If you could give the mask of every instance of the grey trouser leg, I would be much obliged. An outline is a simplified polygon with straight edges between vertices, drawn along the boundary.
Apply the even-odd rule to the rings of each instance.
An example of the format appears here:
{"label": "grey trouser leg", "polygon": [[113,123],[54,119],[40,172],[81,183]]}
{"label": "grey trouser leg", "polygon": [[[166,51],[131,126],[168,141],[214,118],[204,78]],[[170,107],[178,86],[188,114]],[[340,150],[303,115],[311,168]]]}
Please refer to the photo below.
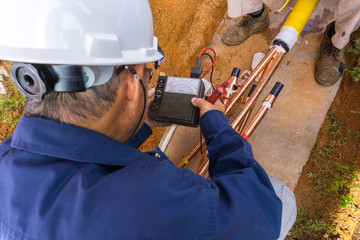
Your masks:
{"label": "grey trouser leg", "polygon": [[270,177],[270,180],[278,197],[279,197],[282,202],[282,219],[281,226],[280,235],[278,239],[281,240],[285,239],[285,238],[293,225],[295,223],[297,215],[297,209],[295,197],[294,193],[283,183],[281,181],[274,177]]}
{"label": "grey trouser leg", "polygon": [[332,43],[336,48],[341,49],[345,47],[349,40],[351,33],[358,29],[360,26],[360,0],[340,0],[338,4],[338,15],[336,16],[335,27],[336,34],[332,38]]}
{"label": "grey trouser leg", "polygon": [[239,17],[246,14],[257,11],[262,9],[263,5],[263,0],[229,0],[227,1],[228,5],[228,15],[230,18],[234,18]]}

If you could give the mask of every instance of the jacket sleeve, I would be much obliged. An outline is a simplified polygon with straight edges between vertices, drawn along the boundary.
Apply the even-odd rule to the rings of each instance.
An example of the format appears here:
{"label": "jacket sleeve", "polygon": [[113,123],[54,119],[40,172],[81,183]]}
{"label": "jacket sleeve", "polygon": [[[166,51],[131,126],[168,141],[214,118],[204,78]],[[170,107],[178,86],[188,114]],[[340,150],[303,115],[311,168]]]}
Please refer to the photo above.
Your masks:
{"label": "jacket sleeve", "polygon": [[282,203],[275,193],[269,178],[264,170],[254,158],[250,144],[239,134],[232,128],[228,119],[221,111],[213,110],[204,114],[200,121],[201,128],[209,151],[209,174],[218,199],[216,203],[217,220],[217,239],[275,239],[279,236],[281,223]]}
{"label": "jacket sleeve", "polygon": [[145,123],[144,123],[137,133],[129,139],[126,143],[126,145],[131,146],[136,148],[140,147],[140,145],[146,141],[152,134],[152,129]]}

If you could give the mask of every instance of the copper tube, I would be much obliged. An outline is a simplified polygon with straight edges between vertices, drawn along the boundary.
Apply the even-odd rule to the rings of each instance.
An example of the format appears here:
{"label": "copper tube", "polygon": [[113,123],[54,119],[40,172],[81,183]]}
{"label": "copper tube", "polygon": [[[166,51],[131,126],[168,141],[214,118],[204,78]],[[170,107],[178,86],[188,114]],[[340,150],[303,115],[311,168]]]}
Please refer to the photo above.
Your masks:
{"label": "copper tube", "polygon": [[[270,109],[266,106],[263,104],[257,112],[253,119],[242,133],[249,137],[251,136],[251,135],[259,124],[266,114]],[[263,103],[267,102],[272,106],[276,99],[276,98],[274,95],[270,94],[264,99]]]}
{"label": "copper tube", "polygon": [[[231,76],[229,80],[230,82],[229,87],[227,87],[235,92],[237,87],[237,82],[238,78],[234,76]],[[227,98],[230,98],[232,95],[232,93],[228,93],[224,96]],[[227,104],[229,100],[230,99],[224,99],[224,104]]]}
{"label": "copper tube", "polygon": [[197,174],[203,176],[203,178],[208,171],[209,169],[209,159],[207,158],[205,162],[204,160],[204,162],[200,169],[197,173]]}
{"label": "copper tube", "polygon": [[197,153],[199,152],[201,144],[206,147],[205,143],[205,139],[203,137],[200,145],[200,141],[182,160],[181,159],[180,163],[178,163],[177,167],[182,168],[183,168],[188,164],[184,161],[190,162]]}
{"label": "copper tube", "polygon": [[[239,125],[235,130],[239,133],[241,133],[244,129],[247,121],[250,116],[251,113],[253,109],[253,107],[252,107],[245,116],[244,118]],[[252,93],[250,92],[253,90],[250,90],[249,94],[244,101],[244,104],[248,101]],[[253,86],[255,86],[255,89],[256,87],[255,83]]]}
{"label": "copper tube", "polygon": [[202,166],[207,159],[208,150],[206,149],[203,153],[200,159],[198,167],[196,172],[199,172]]}
{"label": "copper tube", "polygon": [[242,88],[238,89],[236,93],[228,107],[226,108],[225,113],[226,114],[227,114],[239,99],[244,92],[249,86],[256,78],[266,66],[271,59],[278,54],[278,48],[274,46],[270,49],[270,50],[268,54],[263,58],[244,83],[241,87]]}
{"label": "copper tube", "polygon": [[248,111],[243,120],[241,125],[238,125],[240,126],[236,129],[237,131],[237,132],[241,133],[244,129],[247,121],[251,113],[251,111],[252,109]]}
{"label": "copper tube", "polygon": [[269,65],[263,72],[261,77],[260,82],[250,98],[247,102],[244,107],[234,120],[233,119],[232,125],[235,129],[236,128],[243,118],[253,105],[268,82],[269,82],[270,78],[273,74],[277,68],[285,54],[285,53],[280,51],[274,58],[272,62]]}
{"label": "copper tube", "polygon": [[[268,77],[267,76],[271,69],[270,65],[269,65],[263,70],[262,74],[263,73],[257,85],[257,87],[247,101],[240,112],[233,121],[232,124],[233,128],[235,128],[236,129],[242,121],[245,116],[253,107],[257,99],[263,90],[270,78]],[[273,63],[273,59],[272,58],[270,64],[272,64]],[[240,114],[241,115],[242,114],[241,118],[238,118]],[[251,104],[250,102],[251,100]]]}

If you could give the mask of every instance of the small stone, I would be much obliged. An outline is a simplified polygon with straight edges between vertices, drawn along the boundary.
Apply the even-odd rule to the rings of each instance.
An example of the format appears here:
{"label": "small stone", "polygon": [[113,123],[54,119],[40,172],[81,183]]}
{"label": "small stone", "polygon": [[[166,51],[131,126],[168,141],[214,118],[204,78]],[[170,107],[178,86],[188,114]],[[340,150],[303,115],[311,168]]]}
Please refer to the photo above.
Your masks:
{"label": "small stone", "polygon": [[7,71],[2,67],[0,69],[0,76],[10,77],[9,76],[9,75]]}
{"label": "small stone", "polygon": [[0,82],[0,94],[6,94],[6,90],[5,89],[2,82]]}

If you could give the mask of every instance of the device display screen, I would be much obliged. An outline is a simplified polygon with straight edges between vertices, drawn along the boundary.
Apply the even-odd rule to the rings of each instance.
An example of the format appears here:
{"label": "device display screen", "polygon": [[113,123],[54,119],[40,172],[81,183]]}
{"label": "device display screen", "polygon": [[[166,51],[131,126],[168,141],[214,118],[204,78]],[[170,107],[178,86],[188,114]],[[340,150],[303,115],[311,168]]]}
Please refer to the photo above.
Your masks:
{"label": "device display screen", "polygon": [[166,92],[179,93],[185,94],[198,95],[199,89],[200,81],[194,81],[194,79],[174,77],[169,77],[168,76],[167,81],[164,91]]}

